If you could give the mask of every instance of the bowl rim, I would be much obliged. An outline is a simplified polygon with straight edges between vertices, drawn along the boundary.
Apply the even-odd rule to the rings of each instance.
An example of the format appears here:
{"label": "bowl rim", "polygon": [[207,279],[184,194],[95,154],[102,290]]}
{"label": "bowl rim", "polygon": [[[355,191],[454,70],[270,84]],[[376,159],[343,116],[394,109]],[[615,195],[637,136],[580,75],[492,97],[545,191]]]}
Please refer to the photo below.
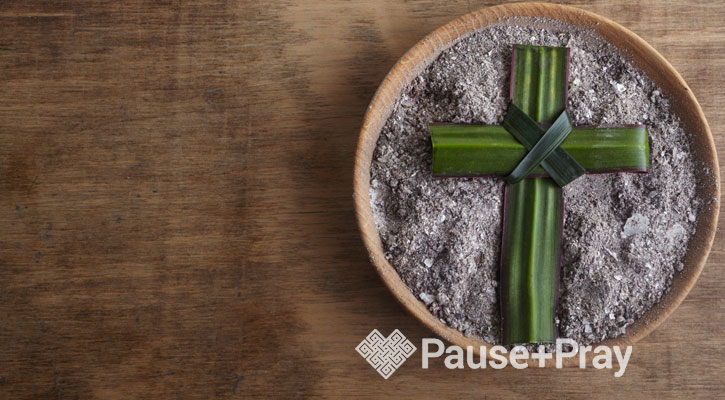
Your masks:
{"label": "bowl rim", "polygon": [[[435,333],[451,343],[462,347],[471,346],[476,354],[480,356],[480,349],[488,353],[493,345],[478,338],[465,336],[462,332],[445,325],[426,308],[411,292],[385,257],[381,240],[374,221],[369,199],[370,167],[374,150],[381,130],[402,90],[441,53],[460,40],[490,25],[502,22],[511,17],[538,17],[549,18],[594,31],[616,47],[662,89],[664,95],[670,98],[672,107],[683,111],[676,113],[692,139],[692,150],[700,164],[698,171],[708,171],[698,174],[698,195],[703,199],[712,198],[709,204],[704,204],[698,218],[695,235],[690,240],[683,270],[675,275],[670,290],[641,318],[628,327],[624,335],[597,343],[608,346],[626,346],[637,342],[656,329],[681,303],[695,284],[704,267],[715,236],[719,213],[720,181],[719,166],[713,137],[703,111],[689,87],[672,65],[655,49],[632,31],[607,18],[575,7],[545,3],[514,3],[484,8],[464,15],[438,28],[419,41],[398,60],[379,86],[365,114],[358,141],[353,175],[354,203],[359,230],[371,260],[384,283],[404,308]],[[565,364],[574,365],[579,358],[565,359]],[[546,366],[553,366],[553,360],[548,360]],[[586,358],[591,363],[591,351]]]}

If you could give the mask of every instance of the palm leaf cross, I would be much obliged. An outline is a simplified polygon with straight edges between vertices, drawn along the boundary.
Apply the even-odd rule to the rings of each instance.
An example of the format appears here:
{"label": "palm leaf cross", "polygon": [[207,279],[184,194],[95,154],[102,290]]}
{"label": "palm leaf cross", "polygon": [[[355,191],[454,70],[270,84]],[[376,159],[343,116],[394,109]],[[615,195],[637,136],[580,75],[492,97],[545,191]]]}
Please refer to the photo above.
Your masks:
{"label": "palm leaf cross", "polygon": [[430,124],[433,156],[432,171],[436,176],[502,176],[506,178],[501,262],[500,267],[500,295],[502,318],[502,343],[509,344],[553,342],[557,337],[555,318],[557,306],[564,210],[563,199],[563,186],[585,173],[647,172],[649,165],[648,133],[644,126],[609,127],[573,127],[566,111],[568,90],[569,48],[517,45],[513,49],[510,92],[511,102],[503,126]]}

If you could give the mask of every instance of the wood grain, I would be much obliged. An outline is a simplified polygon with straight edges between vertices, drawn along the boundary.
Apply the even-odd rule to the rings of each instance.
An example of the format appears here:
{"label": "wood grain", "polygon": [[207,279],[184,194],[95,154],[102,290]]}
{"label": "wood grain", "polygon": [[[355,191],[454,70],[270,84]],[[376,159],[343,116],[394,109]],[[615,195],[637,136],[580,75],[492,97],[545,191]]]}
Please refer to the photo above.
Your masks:
{"label": "wood grain", "polygon": [[[431,332],[403,310],[378,277],[359,238],[352,203],[353,157],[362,118],[375,89],[400,55],[432,30],[461,15],[496,3],[481,1],[363,1],[289,0],[270,3],[252,1],[52,2],[35,0],[0,2],[0,344],[0,398],[124,398],[391,397],[590,398],[593,393],[614,398],[714,398],[725,389],[725,337],[719,333],[725,321],[725,241],[717,235],[710,259],[692,292],[668,320],[636,346],[626,375],[616,380],[608,370],[446,370],[440,362],[423,371],[418,352],[386,382],[354,352],[354,346],[375,327],[386,335],[397,327],[416,345]],[[725,9],[720,3],[702,1],[608,0],[563,2],[612,18],[642,36],[676,67],[700,101],[715,136],[721,164],[725,150],[721,129],[725,120],[722,66],[725,62]]]}

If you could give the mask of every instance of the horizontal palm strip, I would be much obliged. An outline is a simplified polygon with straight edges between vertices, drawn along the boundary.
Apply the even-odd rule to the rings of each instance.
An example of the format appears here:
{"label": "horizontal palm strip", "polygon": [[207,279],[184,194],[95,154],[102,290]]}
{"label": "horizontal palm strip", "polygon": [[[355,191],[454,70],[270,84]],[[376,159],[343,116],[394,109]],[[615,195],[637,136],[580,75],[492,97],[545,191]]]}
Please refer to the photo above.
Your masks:
{"label": "horizontal palm strip", "polygon": [[[506,176],[514,169],[526,155],[528,149],[502,126],[478,125],[446,125],[438,124],[429,126],[433,148],[432,172],[436,176]],[[552,154],[537,167],[531,171],[528,177],[542,177],[550,175],[542,166],[547,164],[556,154],[559,148],[589,173],[620,172],[647,172],[649,165],[648,131],[643,126],[629,126],[627,127],[574,127],[571,133]],[[537,124],[541,136],[546,132]],[[531,146],[537,143],[535,139]]]}

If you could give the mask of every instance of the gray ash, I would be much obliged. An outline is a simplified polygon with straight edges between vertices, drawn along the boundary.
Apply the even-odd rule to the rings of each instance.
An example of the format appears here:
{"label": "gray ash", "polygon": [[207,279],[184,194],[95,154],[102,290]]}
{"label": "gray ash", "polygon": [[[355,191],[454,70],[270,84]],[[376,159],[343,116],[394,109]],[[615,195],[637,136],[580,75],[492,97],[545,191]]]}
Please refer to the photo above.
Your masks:
{"label": "gray ash", "polygon": [[511,49],[514,43],[571,47],[569,109],[575,125],[603,125],[646,124],[651,138],[651,166],[649,174],[611,174],[583,176],[565,188],[565,227],[563,249],[561,293],[557,323],[560,334],[586,345],[621,335],[670,289],[674,275],[680,270],[702,201],[696,195],[695,167],[687,135],[660,89],[641,71],[634,67],[618,50],[593,32],[546,19],[514,18],[485,29],[459,41],[439,57],[403,91],[381,133],[372,162],[370,200],[387,258],[413,293],[446,325],[491,343],[499,343],[498,273],[501,233],[503,182],[495,178],[434,178],[431,174],[431,147],[427,125],[434,122],[501,124],[507,104]]}

